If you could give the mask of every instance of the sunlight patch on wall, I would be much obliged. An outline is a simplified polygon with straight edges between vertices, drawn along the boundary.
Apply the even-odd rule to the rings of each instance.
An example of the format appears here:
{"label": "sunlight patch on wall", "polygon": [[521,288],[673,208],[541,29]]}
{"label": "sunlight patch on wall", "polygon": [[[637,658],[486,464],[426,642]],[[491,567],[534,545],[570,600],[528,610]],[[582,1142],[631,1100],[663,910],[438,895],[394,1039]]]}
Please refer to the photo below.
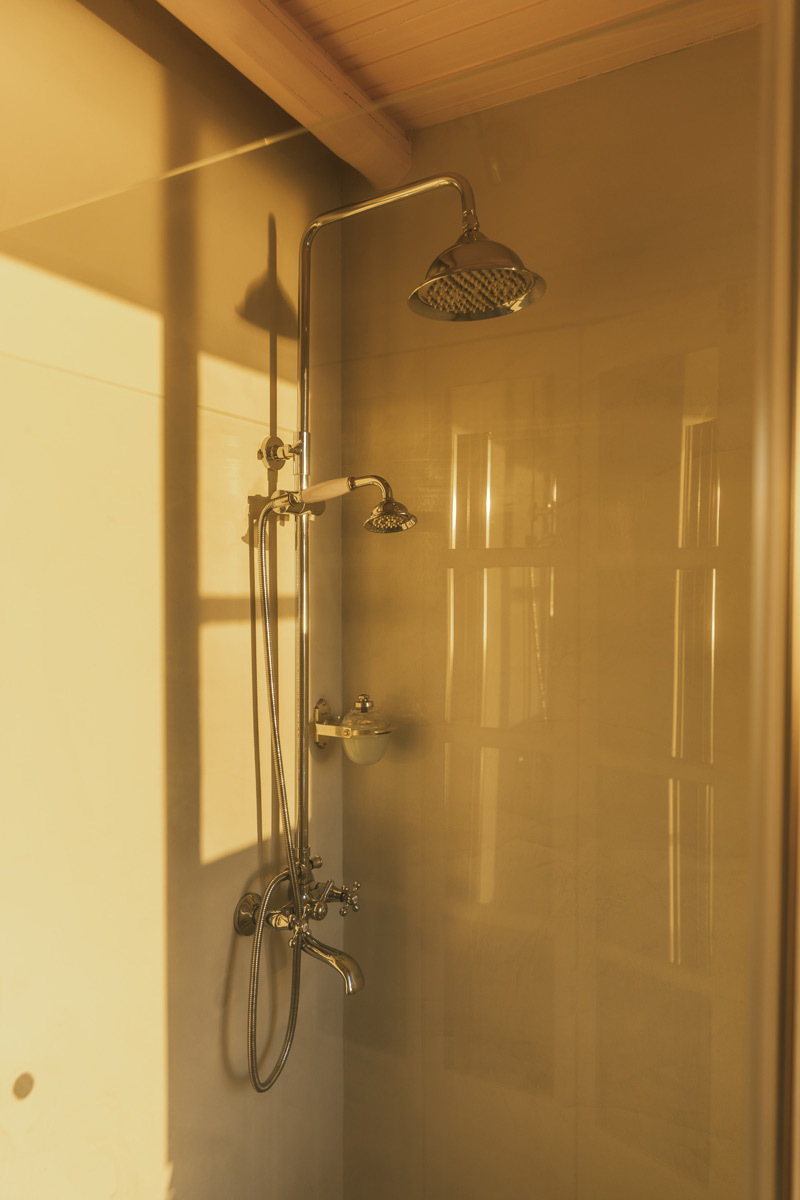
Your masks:
{"label": "sunlight patch on wall", "polygon": [[159,316],[14,260],[0,257],[0,389],[4,398],[4,434],[0,447],[0,518],[6,558],[0,648],[4,677],[2,793],[11,799],[0,850],[0,903],[8,914],[0,957],[0,1075],[9,1082],[0,1095],[0,1194],[26,1200],[49,1195],[86,1200],[167,1195],[163,736],[161,436],[161,322]]}
{"label": "sunlight patch on wall", "polygon": [[[208,354],[199,355],[198,463],[200,630],[200,860],[205,865],[254,846],[258,830],[253,709],[250,586],[251,559],[249,546],[242,540],[248,532],[248,495],[267,495],[270,481],[256,454],[269,428],[269,375]],[[282,529],[272,520],[267,528],[275,548],[269,560],[279,582],[276,660],[279,665],[279,701],[287,779],[292,780],[294,697],[294,569],[293,526]],[[264,838],[270,837],[273,827],[268,717],[264,687],[263,634],[259,614],[256,634],[259,697],[260,751],[264,789],[262,822]],[[291,440],[295,401],[294,382],[277,381],[278,436]],[[287,464],[277,486],[293,487],[292,467]],[[253,576],[258,579],[258,554],[252,559]]]}
{"label": "sunlight patch on wall", "polygon": [[158,314],[116,297],[0,254],[0,354],[156,395],[162,392],[162,323]]}

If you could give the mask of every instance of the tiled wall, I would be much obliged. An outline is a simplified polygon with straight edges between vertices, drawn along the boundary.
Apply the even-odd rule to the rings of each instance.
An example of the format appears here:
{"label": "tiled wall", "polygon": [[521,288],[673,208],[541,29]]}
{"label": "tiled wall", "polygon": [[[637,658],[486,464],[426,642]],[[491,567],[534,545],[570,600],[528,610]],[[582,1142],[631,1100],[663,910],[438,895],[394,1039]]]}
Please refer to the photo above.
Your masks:
{"label": "tiled wall", "polygon": [[369,216],[346,232],[344,470],[385,474],[420,524],[401,538],[364,536],[355,500],[345,510],[345,692],[368,690],[400,727],[382,764],[344,770],[345,871],[363,881],[361,913],[348,921],[348,943],[368,977],[366,989],[346,1005],[345,1187],[352,1200],[536,1196],[538,1200],[734,1200],[745,1195],[747,904],[748,623],[758,37],[746,33],[423,132],[416,140],[414,176],[459,170],[474,183],[483,231],[512,246],[549,284],[542,302],[513,318],[467,326],[418,321],[403,302],[436,253],[459,233],[457,196],[447,191]]}

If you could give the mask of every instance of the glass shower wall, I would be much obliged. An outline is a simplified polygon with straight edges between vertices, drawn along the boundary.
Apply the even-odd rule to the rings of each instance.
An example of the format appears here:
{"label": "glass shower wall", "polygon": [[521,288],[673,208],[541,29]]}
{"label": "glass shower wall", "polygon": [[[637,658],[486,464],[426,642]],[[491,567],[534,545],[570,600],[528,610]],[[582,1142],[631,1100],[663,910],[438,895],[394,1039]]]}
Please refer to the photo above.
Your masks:
{"label": "glass shower wall", "polygon": [[416,139],[412,177],[458,170],[474,184],[483,232],[512,246],[549,284],[541,302],[508,320],[461,326],[418,321],[403,302],[438,249],[457,233],[457,202],[446,192],[365,218],[345,236],[344,472],[385,474],[419,517],[419,526],[403,538],[364,538],[354,504],[344,514],[344,694],[367,690],[400,727],[383,762],[365,772],[344,764],[345,873],[363,881],[361,913],[348,924],[348,947],[364,968],[369,987],[345,1009],[345,1192],[356,1200],[531,1195],[544,1200],[742,1199],[746,1196],[748,928],[750,542],[755,333],[758,34],[740,34],[421,132]]}

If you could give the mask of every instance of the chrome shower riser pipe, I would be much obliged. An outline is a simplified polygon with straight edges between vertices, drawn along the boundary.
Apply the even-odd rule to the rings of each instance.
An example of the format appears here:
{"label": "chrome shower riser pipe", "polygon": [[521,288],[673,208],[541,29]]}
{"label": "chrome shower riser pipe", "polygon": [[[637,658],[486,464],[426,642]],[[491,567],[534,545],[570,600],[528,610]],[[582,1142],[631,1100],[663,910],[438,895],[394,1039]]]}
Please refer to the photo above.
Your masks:
{"label": "chrome shower riser pipe", "polygon": [[[308,532],[309,514],[305,513],[296,517],[296,672],[295,691],[296,701],[295,724],[297,741],[296,750],[297,843],[296,847],[300,866],[301,887],[304,891],[309,871],[309,750],[309,724],[310,704],[308,661],[309,651],[309,577],[308,564],[309,542]],[[307,475],[302,475],[303,487],[308,485]]]}
{"label": "chrome shower riser pipe", "polygon": [[[455,187],[461,198],[463,232],[478,230],[473,189],[466,179],[456,174],[444,174],[423,179],[367,200],[334,209],[319,215],[308,225],[301,239],[298,276],[298,401],[297,420],[300,449],[295,459],[298,492],[307,489],[310,481],[309,445],[310,365],[311,248],[317,233],[327,225],[391,204],[445,187]],[[301,864],[308,862],[308,793],[310,726],[310,704],[308,670],[309,633],[308,622],[308,515],[297,517],[296,548],[297,576],[296,684],[297,846]]]}

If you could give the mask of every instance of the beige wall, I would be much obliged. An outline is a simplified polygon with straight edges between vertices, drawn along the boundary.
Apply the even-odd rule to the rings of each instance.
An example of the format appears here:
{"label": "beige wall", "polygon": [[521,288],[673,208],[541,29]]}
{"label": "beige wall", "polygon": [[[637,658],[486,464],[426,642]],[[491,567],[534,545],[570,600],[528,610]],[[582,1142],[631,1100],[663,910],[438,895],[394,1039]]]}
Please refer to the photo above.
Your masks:
{"label": "beige wall", "polygon": [[[0,242],[0,391],[2,395],[3,697],[0,1002],[0,1193],[16,1200],[79,1200],[305,1196],[325,1171],[327,1196],[341,1195],[341,993],[338,976],[307,962],[297,1044],[278,1090],[261,1098],[248,1085],[244,1051],[249,942],[233,944],[231,912],[259,868],[251,698],[247,495],[267,485],[255,453],[269,427],[286,434],[294,428],[296,255],[300,232],[311,215],[339,201],[339,167],[308,137],[165,183],[133,185],[173,166],[289,128],[286,117],[151,3],[47,1],[46,5],[11,4],[0,56],[15,115],[3,131],[4,189]],[[314,382],[327,401],[317,416],[316,471],[339,474],[339,314],[338,246],[335,236],[318,252]],[[337,695],[340,687],[338,533],[333,520],[316,557],[314,691]],[[315,851],[340,875],[339,765],[315,764]],[[281,701],[291,732],[293,572],[286,530],[279,549]],[[244,322],[236,312],[248,287],[269,269],[267,331]],[[276,945],[263,993],[287,999],[288,953]],[[269,867],[281,859],[268,782],[264,799],[264,860]],[[78,201],[84,206],[46,220],[37,215]],[[272,1031],[272,1054],[283,1035],[284,1007]]]}
{"label": "beige wall", "polygon": [[346,232],[344,471],[384,473],[420,520],[417,530],[397,539],[365,537],[353,504],[345,517],[345,691],[368,690],[400,726],[384,762],[367,770],[344,767],[345,872],[363,880],[361,914],[348,925],[348,946],[364,968],[368,987],[345,1007],[345,1192],[355,1200],[535,1196],[540,1200],[736,1199],[745,1195],[747,924],[748,615],[756,140],[757,38],[747,33],[426,131],[417,138],[413,176],[457,170],[474,182],[484,232],[512,245],[550,285],[540,304],[509,320],[460,327],[416,320],[403,303],[430,261],[458,232],[457,198],[446,191],[367,218]]}

